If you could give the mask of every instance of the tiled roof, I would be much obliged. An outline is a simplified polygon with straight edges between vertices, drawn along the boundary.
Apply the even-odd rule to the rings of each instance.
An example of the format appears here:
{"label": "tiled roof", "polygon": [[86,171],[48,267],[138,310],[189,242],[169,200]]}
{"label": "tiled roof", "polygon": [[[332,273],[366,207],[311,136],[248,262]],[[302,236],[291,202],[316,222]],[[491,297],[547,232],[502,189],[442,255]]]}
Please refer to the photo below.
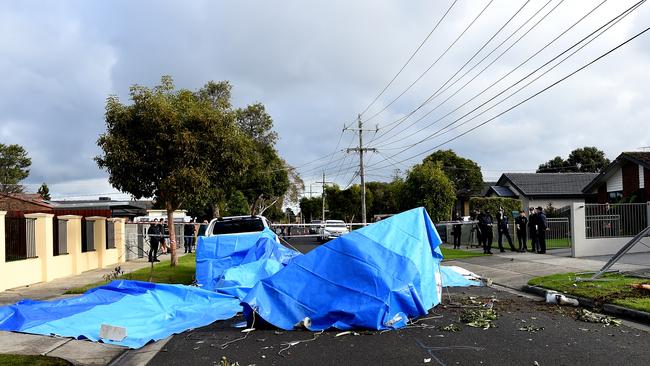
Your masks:
{"label": "tiled roof", "polygon": [[567,195],[571,195],[578,196],[583,195],[582,189],[593,180],[599,173],[504,173],[498,183],[500,185],[505,185],[505,179],[509,181],[521,192],[526,196]]}
{"label": "tiled roof", "polygon": [[634,161],[636,163],[646,167],[646,168],[650,168],[650,152],[624,152],[620,155],[626,157],[627,157]]}

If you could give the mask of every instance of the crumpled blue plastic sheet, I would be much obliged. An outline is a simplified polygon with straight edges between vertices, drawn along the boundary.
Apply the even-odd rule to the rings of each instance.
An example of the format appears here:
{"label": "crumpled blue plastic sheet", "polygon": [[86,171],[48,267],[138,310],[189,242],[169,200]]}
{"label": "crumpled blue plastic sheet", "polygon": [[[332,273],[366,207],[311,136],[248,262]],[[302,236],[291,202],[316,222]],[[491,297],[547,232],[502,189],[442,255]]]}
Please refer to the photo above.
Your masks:
{"label": "crumpled blue plastic sheet", "polygon": [[135,348],[140,348],[149,342],[166,338],[170,335],[206,325],[218,320],[229,319],[241,311],[240,300],[234,297],[190,286],[162,284],[136,281],[117,280],[107,285],[91,289],[81,296],[53,301],[42,301],[24,300],[12,305],[0,307],[0,330],[69,337],[99,341],[100,324],[125,327],[128,336],[121,341],[100,340],[103,342]]}
{"label": "crumpled blue plastic sheet", "polygon": [[[241,285],[249,288],[262,278],[264,278],[282,268],[293,258],[302,254],[280,245],[276,234],[267,228],[261,232],[242,234],[213,236],[209,237],[199,237],[196,253],[196,279],[199,286],[207,290],[214,290],[222,286],[230,288],[234,285]],[[235,269],[239,265],[246,265],[244,269]],[[232,288],[226,293],[233,293]]]}
{"label": "crumpled blue plastic sheet", "polygon": [[294,258],[285,268],[255,285],[243,300],[246,317],[252,320],[252,310],[265,321],[287,331],[302,322],[311,330],[334,328],[344,330],[358,328],[382,330],[403,327],[409,318],[423,316],[441,300],[441,281],[439,267],[442,256],[439,247],[441,240],[424,208],[417,208],[402,213],[333,240],[302,256]]}
{"label": "crumpled blue plastic sheet", "polygon": [[[140,348],[150,341],[155,341],[186,330],[207,325],[219,320],[230,319],[243,310],[240,301],[256,283],[280,270],[293,258],[302,254],[282,246],[273,232],[268,229],[264,232],[237,238],[218,239],[201,237],[197,250],[202,253],[205,272],[215,276],[202,278],[211,290],[207,290],[191,286],[159,284],[145,282],[121,280],[93,289],[80,296],[56,301],[43,301],[23,300],[14,305],[0,307],[0,330],[70,337],[99,341],[99,331],[102,324],[125,327],[127,331],[127,337],[121,341],[100,340],[104,342],[134,348]],[[215,257],[210,260],[206,257],[210,253]]]}
{"label": "crumpled blue plastic sheet", "polygon": [[482,286],[482,282],[475,277],[477,276],[470,276],[464,275],[451,267],[445,266],[441,266],[440,268],[442,283],[442,287],[461,287],[478,286]]}

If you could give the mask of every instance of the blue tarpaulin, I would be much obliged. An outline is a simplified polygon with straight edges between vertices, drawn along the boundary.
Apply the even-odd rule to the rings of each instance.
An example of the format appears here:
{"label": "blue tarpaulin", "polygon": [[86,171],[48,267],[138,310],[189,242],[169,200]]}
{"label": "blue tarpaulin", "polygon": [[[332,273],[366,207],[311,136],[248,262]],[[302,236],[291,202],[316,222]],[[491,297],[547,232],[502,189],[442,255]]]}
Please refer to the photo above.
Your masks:
{"label": "blue tarpaulin", "polygon": [[78,297],[52,301],[24,300],[14,305],[0,307],[0,330],[83,338],[98,341],[100,326],[104,324],[126,328],[128,335],[124,340],[115,342],[103,339],[104,342],[138,348],[150,341],[164,338],[170,335],[232,317],[243,309],[250,315],[252,309],[267,322],[284,329],[291,329],[306,318],[310,319],[309,329],[318,330],[333,327],[340,329],[388,329],[403,327],[408,319],[424,315],[441,300],[441,286],[468,286],[470,281],[461,274],[441,267],[440,239],[425,209],[419,208],[408,211],[333,240],[304,255],[280,245],[275,234],[267,229],[259,233],[210,237],[200,237],[197,247],[197,281],[202,288],[131,281],[118,281],[93,289]]}
{"label": "blue tarpaulin", "polygon": [[69,337],[99,341],[100,325],[105,324],[127,328],[127,337],[118,342],[102,339],[103,342],[138,348],[153,340],[163,339],[172,334],[206,325],[218,320],[231,318],[241,311],[240,300],[234,297],[183,285],[154,284],[146,282],[120,280],[88,291],[82,296],[53,301],[42,301],[24,300],[13,305],[0,307],[0,330]]}
{"label": "blue tarpaulin", "polygon": [[400,328],[406,324],[407,319],[424,315],[441,300],[441,283],[439,266],[442,256],[439,247],[441,241],[426,211],[418,207],[335,239],[302,256],[294,258],[284,269],[255,285],[243,301],[247,316],[251,318],[251,310],[267,322],[283,329],[291,329],[306,318],[311,321],[310,330],[319,330],[334,327],[342,330],[355,328],[376,329]]}

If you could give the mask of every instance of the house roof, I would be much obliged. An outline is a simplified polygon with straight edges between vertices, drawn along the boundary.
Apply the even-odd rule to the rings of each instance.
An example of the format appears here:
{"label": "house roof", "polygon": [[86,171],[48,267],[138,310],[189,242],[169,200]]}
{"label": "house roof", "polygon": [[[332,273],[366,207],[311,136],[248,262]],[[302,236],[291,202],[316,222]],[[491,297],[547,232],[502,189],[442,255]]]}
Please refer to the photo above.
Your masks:
{"label": "house roof", "polygon": [[487,194],[491,193],[489,192],[493,192],[499,197],[508,197],[513,198],[518,196],[507,186],[498,186],[494,185],[496,186],[492,186],[488,189]]}
{"label": "house roof", "polygon": [[584,196],[583,188],[596,177],[599,173],[504,173],[497,183],[501,186],[505,185],[509,183],[525,196],[529,197],[566,196]]}
{"label": "house roof", "polygon": [[480,195],[482,197],[486,196],[489,191],[491,187],[497,184],[497,182],[484,182],[481,190]]}
{"label": "house roof", "polygon": [[44,207],[45,208],[51,209],[54,207],[49,202],[42,200],[41,196],[37,194],[17,193],[0,193],[0,196],[21,201],[32,204]]}
{"label": "house roof", "polygon": [[607,179],[617,166],[619,166],[621,161],[628,161],[646,168],[650,170],[650,152],[622,152],[619,156],[606,167],[583,188],[583,192],[587,193],[593,189],[595,185]]}

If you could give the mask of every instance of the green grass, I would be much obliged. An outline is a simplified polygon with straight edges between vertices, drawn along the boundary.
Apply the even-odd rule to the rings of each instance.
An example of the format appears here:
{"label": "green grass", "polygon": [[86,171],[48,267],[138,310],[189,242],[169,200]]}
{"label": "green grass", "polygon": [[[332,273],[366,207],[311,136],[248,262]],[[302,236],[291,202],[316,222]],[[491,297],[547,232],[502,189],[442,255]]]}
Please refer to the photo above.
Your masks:
{"label": "green grass", "polygon": [[20,355],[4,354],[0,354],[0,366],[68,366],[73,364],[63,359],[52,357],[42,356]]}
{"label": "green grass", "polygon": [[[170,267],[170,260],[165,260],[155,264],[151,281],[157,283],[180,284],[190,284],[194,281],[196,264],[195,259],[195,254],[193,253],[180,257],[177,267]],[[149,281],[150,271],[150,267],[146,267],[120,276],[119,279],[135,280],[142,281]],[[100,281],[100,282],[89,284],[81,287],[73,288],[67,291],[66,294],[81,294],[92,288],[106,284],[106,281]]]}
{"label": "green grass", "polygon": [[[554,290],[568,294],[592,299],[599,303],[610,303],[638,310],[650,312],[650,297],[647,291],[632,288],[631,285],[642,283],[650,283],[650,281],[646,279],[625,276],[620,274],[604,274],[601,281],[576,281],[576,277],[575,273],[564,273],[547,276],[532,278],[527,284]],[[580,275],[580,278],[589,278],[591,275]]]}
{"label": "green grass", "polygon": [[485,256],[485,254],[475,251],[470,251],[455,249],[451,249],[440,247],[441,250],[444,257],[444,261],[457,259],[461,259],[473,257]]}

